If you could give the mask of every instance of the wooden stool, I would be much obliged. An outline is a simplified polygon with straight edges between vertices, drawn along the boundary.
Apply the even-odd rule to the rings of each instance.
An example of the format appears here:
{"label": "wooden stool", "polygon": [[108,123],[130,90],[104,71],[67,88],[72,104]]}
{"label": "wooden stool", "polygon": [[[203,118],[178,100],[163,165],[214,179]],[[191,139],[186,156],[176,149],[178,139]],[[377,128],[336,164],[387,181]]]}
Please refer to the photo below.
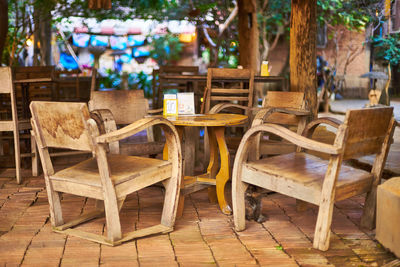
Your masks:
{"label": "wooden stool", "polygon": [[400,233],[399,229],[400,217],[400,177],[395,177],[378,186],[377,195],[377,215],[376,238],[381,244],[390,250],[398,257],[400,257]]}

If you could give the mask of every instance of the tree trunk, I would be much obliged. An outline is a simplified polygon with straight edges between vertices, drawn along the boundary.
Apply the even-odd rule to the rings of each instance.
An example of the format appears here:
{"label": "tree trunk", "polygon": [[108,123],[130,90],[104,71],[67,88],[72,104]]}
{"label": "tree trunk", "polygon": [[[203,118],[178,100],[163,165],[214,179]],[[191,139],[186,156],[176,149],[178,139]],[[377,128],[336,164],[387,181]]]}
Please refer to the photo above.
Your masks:
{"label": "tree trunk", "polygon": [[41,12],[42,14],[42,18],[40,21],[40,38],[41,48],[40,46],[41,54],[41,65],[44,66],[50,66],[51,64],[51,40],[52,36],[51,29],[51,15],[50,11],[47,13]]}
{"label": "tree trunk", "polygon": [[8,1],[6,0],[0,0],[0,66],[2,62],[2,57],[5,44],[7,36],[8,30]]}
{"label": "tree trunk", "polygon": [[292,91],[305,92],[306,107],[312,111],[312,118],[316,118],[318,109],[317,102],[317,88],[316,65],[316,0],[291,0],[291,14],[290,37],[290,90]]}
{"label": "tree trunk", "polygon": [[45,10],[35,9],[34,12],[34,22],[35,26],[34,33],[34,58],[33,65],[36,66],[40,65],[43,66],[47,66],[51,65],[51,15],[50,10],[46,11]]}
{"label": "tree trunk", "polygon": [[259,59],[259,33],[257,20],[256,13],[256,0],[238,0],[238,5],[239,9],[238,13],[239,45],[239,64],[246,68],[253,69],[255,73],[259,73],[260,64]]}

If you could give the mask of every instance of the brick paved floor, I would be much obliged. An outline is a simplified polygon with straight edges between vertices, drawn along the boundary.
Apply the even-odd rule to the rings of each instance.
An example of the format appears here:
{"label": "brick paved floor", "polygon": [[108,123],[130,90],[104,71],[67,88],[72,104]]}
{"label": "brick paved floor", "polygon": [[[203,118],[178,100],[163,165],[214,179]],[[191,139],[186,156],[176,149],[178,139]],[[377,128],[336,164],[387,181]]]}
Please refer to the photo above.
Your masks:
{"label": "brick paved floor", "polygon": [[[17,185],[14,178],[0,178],[0,266],[147,266],[374,266],[379,266],[397,259],[374,240],[374,232],[361,230],[358,226],[362,211],[363,197],[358,197],[337,203],[334,212],[330,251],[324,252],[312,249],[312,241],[317,211],[315,207],[304,212],[297,212],[294,199],[277,194],[272,194],[263,199],[263,211],[270,218],[265,223],[247,222],[247,229],[241,233],[233,230],[232,216],[227,216],[221,213],[216,204],[209,203],[206,190],[191,195],[185,202],[184,216],[176,221],[175,231],[168,234],[149,237],[126,243],[116,247],[110,247],[73,237],[51,232],[47,197],[42,177],[24,178],[23,185]],[[150,223],[155,224],[159,221],[163,198],[161,188],[151,187],[129,196],[121,212],[121,216],[123,231],[139,229]],[[94,201],[80,197],[64,195],[62,202],[66,219],[71,218],[84,211],[88,211],[94,208]],[[99,219],[81,226],[85,230],[100,233],[106,231],[104,219]],[[0,171],[0,177],[13,177],[14,171]]]}

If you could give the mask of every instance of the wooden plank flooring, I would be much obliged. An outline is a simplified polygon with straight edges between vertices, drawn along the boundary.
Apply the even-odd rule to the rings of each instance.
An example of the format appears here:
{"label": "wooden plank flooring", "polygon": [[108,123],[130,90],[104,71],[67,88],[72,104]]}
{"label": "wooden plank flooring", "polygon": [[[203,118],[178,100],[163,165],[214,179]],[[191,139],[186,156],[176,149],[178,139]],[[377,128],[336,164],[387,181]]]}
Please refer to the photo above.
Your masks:
{"label": "wooden plank flooring", "polygon": [[[208,203],[207,191],[202,191],[192,194],[185,202],[184,216],[176,221],[175,231],[168,234],[153,236],[125,243],[116,247],[111,247],[69,236],[51,232],[47,198],[43,177],[23,178],[23,185],[17,185],[14,177],[14,170],[0,171],[0,187],[0,266],[183,266],[381,266],[397,259],[374,240],[374,231],[365,231],[358,227],[364,199],[359,197],[340,202],[335,207],[333,218],[333,230],[330,249],[325,253],[312,248],[312,241],[317,211],[316,207],[304,212],[297,212],[294,199],[277,194],[270,195],[263,200],[263,212],[268,215],[269,220],[262,224],[247,221],[247,229],[242,232],[234,232],[232,217],[221,213],[217,204]],[[160,187],[151,187],[129,196],[121,212],[123,231],[138,229],[159,222],[163,196]],[[74,196],[64,195],[62,203],[66,219],[71,218],[83,212],[94,210],[94,200]],[[81,228],[96,233],[105,232],[104,219],[99,219],[81,226]]]}

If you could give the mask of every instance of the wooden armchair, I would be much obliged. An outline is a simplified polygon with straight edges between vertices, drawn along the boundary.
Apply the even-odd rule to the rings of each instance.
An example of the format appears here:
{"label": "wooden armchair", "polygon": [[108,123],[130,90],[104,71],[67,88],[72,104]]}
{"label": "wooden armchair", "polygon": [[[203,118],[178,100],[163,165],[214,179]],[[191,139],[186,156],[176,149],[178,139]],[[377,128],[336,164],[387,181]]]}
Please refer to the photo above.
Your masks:
{"label": "wooden armchair", "polygon": [[[99,129],[103,132],[113,131],[117,129],[117,126],[126,125],[141,119],[150,114],[155,114],[160,112],[163,110],[149,110],[148,100],[144,98],[144,94],[142,90],[115,90],[111,91],[91,91],[91,99],[89,102],[89,108],[98,124],[104,126],[104,129]],[[132,138],[111,144],[112,153],[119,153],[127,155],[152,155],[162,153],[164,145],[164,143],[159,141],[154,141],[153,127],[146,128],[146,136],[138,141],[137,138]]]}
{"label": "wooden armchair", "polygon": [[[254,72],[249,69],[210,68],[209,67],[207,74],[207,83],[204,91],[203,102],[201,108],[201,113],[204,114],[210,113],[211,114],[228,112],[231,113],[237,113],[247,115],[251,115],[253,105],[254,89]],[[231,133],[226,138],[228,149],[237,149],[239,142],[240,142],[243,129],[239,129],[240,134],[237,134],[236,129],[230,129]],[[205,129],[204,140],[204,161],[208,162],[209,153],[208,136],[207,129]],[[249,125],[248,124],[239,126],[242,128]],[[247,83],[242,82],[243,78],[247,80]]]}
{"label": "wooden armchair", "polygon": [[[361,223],[365,226],[373,227],[374,223],[376,202],[376,188],[380,181],[382,172],[391,143],[395,124],[392,107],[347,111],[344,123],[339,125],[337,121],[325,118],[316,120],[307,125],[302,136],[281,126],[267,123],[255,126],[248,130],[242,140],[236,155],[233,170],[232,185],[233,208],[235,229],[241,231],[245,229],[245,211],[244,196],[246,188],[251,184],[305,201],[319,206],[319,210],[315,230],[313,247],[324,251],[329,248],[330,230],[334,202],[354,196],[367,193],[363,216]],[[272,133],[304,149],[318,151],[330,155],[329,161],[324,160],[309,154],[307,151],[303,151],[270,157],[259,160],[251,160],[250,155],[257,140],[256,136],[262,132]],[[332,126],[338,127],[336,138],[333,145],[322,143],[308,138],[320,123],[327,123]],[[375,160],[371,173],[354,167],[342,164],[343,160],[376,154]]]}
{"label": "wooden armchair", "polygon": [[[252,126],[253,126],[265,123],[271,123],[283,126],[301,135],[311,113],[305,108],[304,93],[300,92],[291,92],[269,91],[263,101],[261,109],[254,109],[259,112],[253,118]],[[260,155],[276,155],[289,153],[295,151],[296,146],[276,136],[270,134],[267,138],[261,134],[259,134],[260,141],[257,142],[256,151],[257,158]]]}
{"label": "wooden armchair", "polygon": [[[83,103],[49,102],[39,102],[33,101],[30,106],[32,117],[32,126],[37,142],[44,173],[49,203],[53,231],[64,233],[108,245],[116,245],[132,239],[158,233],[165,233],[173,230],[178,201],[178,197],[181,179],[181,151],[179,137],[174,126],[168,121],[162,118],[147,118],[139,120],[121,129],[100,136],[95,120],[91,119],[87,105]],[[127,195],[161,181],[165,187],[165,197],[161,220],[161,224],[135,231],[122,235],[119,212]],[[169,157],[167,161],[149,158],[111,154],[106,153],[107,145],[143,130],[154,125],[160,125],[164,132],[168,146]],[[92,198],[98,200],[95,211],[83,215],[69,222],[64,222],[60,200],[60,192]],[[48,150],[51,147],[63,148],[91,152],[94,157],[59,171],[54,170]],[[72,227],[103,215],[105,211],[107,237],[86,232]],[[100,204],[104,202],[104,207]]]}

